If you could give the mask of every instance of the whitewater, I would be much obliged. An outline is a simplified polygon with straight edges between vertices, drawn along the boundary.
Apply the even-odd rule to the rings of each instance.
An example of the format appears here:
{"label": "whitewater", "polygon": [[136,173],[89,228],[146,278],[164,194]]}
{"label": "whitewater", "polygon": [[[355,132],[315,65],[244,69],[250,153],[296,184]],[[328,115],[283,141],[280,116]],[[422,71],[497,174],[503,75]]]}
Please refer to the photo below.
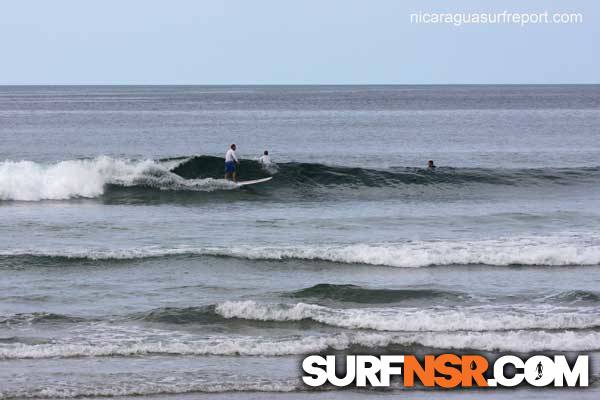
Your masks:
{"label": "whitewater", "polygon": [[101,196],[105,191],[106,185],[111,184],[127,187],[132,186],[142,186],[164,190],[191,190],[206,191],[234,189],[234,185],[222,179],[211,178],[187,180],[169,171],[177,164],[171,162],[159,163],[152,160],[144,160],[138,161],[101,156],[92,159],[74,160],[69,160],[48,164],[42,164],[30,161],[8,161],[0,162],[0,200],[34,201],[47,200],[63,200],[77,198],[95,198]]}
{"label": "whitewater", "polygon": [[128,260],[177,256],[204,256],[227,257],[252,260],[285,260],[289,259],[408,268],[451,265],[465,265],[480,264],[494,266],[524,265],[531,266],[557,266],[600,265],[600,238],[592,235],[570,234],[563,234],[549,237],[515,237],[490,240],[444,241],[413,241],[393,243],[364,243],[332,246],[320,244],[299,246],[269,247],[242,246],[220,247],[198,247],[186,245],[167,248],[158,246],[116,249],[88,248],[20,248],[0,250],[0,257],[24,257],[102,260]]}

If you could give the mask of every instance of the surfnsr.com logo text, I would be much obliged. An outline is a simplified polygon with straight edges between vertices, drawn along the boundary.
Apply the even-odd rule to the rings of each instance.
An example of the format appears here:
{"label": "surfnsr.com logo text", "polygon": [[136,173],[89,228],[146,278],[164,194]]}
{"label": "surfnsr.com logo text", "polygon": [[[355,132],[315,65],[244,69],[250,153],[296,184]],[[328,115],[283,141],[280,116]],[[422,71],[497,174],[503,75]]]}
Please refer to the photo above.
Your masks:
{"label": "surfnsr.com logo text", "polygon": [[305,384],[315,387],[328,383],[338,387],[352,386],[361,387],[389,387],[392,377],[399,377],[405,387],[411,387],[419,383],[426,387],[457,388],[480,387],[513,387],[523,383],[538,387],[552,386],[557,387],[587,387],[589,383],[589,357],[581,354],[573,363],[569,363],[564,355],[556,355],[552,357],[537,355],[524,359],[511,355],[500,356],[491,366],[486,358],[480,355],[468,355],[442,354],[437,356],[427,355],[421,361],[415,355],[351,355],[340,357],[340,362],[345,361],[345,373],[336,375],[336,355],[323,356],[317,355],[308,356],[303,360],[302,367],[305,374],[302,378]]}

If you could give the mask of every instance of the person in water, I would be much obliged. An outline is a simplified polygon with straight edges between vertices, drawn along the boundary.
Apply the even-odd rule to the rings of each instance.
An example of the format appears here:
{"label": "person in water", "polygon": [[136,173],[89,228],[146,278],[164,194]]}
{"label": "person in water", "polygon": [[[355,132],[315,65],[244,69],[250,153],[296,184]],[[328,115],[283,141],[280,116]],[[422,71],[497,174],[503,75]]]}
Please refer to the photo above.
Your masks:
{"label": "person in water", "polygon": [[236,169],[235,164],[240,164],[235,152],[236,150],[236,145],[232,143],[230,147],[227,151],[225,157],[225,180],[232,180],[237,183]]}
{"label": "person in water", "polygon": [[435,165],[433,160],[429,160],[428,163],[428,167],[426,168],[431,169],[435,169],[436,167],[436,165]]}
{"label": "person in water", "polygon": [[262,153],[264,154],[258,159],[259,163],[266,166],[271,164],[271,160],[270,159],[268,150],[266,150]]}

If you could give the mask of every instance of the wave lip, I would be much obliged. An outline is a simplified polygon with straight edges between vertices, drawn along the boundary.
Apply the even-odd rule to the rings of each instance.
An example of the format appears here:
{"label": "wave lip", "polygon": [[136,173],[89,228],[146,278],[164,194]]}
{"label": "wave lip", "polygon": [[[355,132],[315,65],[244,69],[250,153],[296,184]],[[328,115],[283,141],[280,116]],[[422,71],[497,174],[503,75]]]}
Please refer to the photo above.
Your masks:
{"label": "wave lip", "polygon": [[63,200],[77,198],[96,198],[104,194],[107,185],[130,187],[138,186],[161,190],[211,191],[232,189],[236,186],[223,179],[206,178],[202,179],[185,179],[169,171],[174,162],[166,161],[162,163],[151,160],[136,161],[125,159],[117,159],[105,156],[101,156],[93,159],[69,160],[47,165],[28,161],[8,161],[0,162],[0,200],[29,201],[52,200]]}

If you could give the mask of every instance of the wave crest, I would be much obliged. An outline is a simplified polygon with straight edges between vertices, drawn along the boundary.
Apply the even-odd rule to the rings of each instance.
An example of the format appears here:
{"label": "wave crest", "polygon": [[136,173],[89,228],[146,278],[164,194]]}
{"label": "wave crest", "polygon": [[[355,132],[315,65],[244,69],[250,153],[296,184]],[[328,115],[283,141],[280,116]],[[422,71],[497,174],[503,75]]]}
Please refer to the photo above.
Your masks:
{"label": "wave crest", "polygon": [[222,179],[207,178],[203,179],[185,179],[169,170],[173,163],[161,163],[150,160],[135,161],[102,156],[94,159],[70,160],[47,165],[28,161],[5,161],[0,163],[0,200],[32,201],[49,200],[62,200],[76,198],[95,198],[104,194],[107,185],[115,185],[125,187],[138,186],[161,190],[213,191],[231,189],[236,187],[231,183]]}

